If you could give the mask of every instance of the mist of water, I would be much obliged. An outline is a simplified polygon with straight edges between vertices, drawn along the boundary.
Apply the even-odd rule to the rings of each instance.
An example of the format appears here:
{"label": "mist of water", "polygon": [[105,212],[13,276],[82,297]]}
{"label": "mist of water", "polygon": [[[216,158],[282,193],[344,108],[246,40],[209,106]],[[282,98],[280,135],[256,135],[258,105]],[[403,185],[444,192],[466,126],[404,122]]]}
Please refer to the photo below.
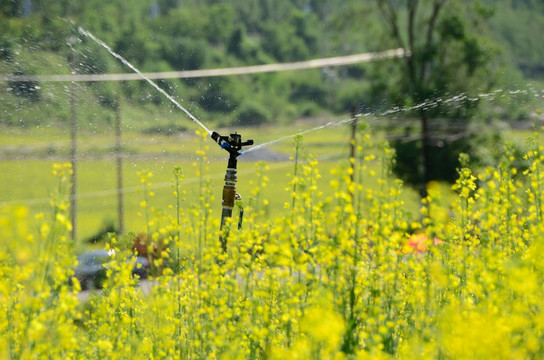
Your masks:
{"label": "mist of water", "polygon": [[441,106],[456,106],[461,103],[466,102],[489,101],[493,101],[498,98],[505,98],[517,95],[523,95],[532,96],[538,98],[544,98],[544,91],[532,88],[527,90],[505,90],[499,89],[489,93],[481,93],[477,95],[470,96],[464,93],[459,94],[446,98],[429,99],[413,106],[401,107],[393,107],[386,110],[370,112],[363,112],[363,108],[358,108],[353,117],[348,118],[337,121],[331,121],[313,128],[289,135],[284,136],[252,147],[244,151],[246,153],[261,149],[282,141],[326,128],[330,127],[339,126],[352,122],[354,118],[365,117],[380,117],[391,116],[396,114],[419,110],[427,110]]}
{"label": "mist of water", "polygon": [[[490,93],[483,93],[473,96],[462,93],[446,98],[439,98],[428,100],[413,106],[403,107],[394,107],[384,111],[368,112],[357,112],[354,117],[361,117],[378,116],[383,117],[416,110],[426,110],[446,105],[451,106],[465,101],[474,102],[482,100],[492,101],[498,97],[510,96],[519,94],[532,95],[538,97],[544,97],[542,91],[530,90],[518,90],[512,91],[496,90]],[[212,132],[201,122],[171,96],[120,55],[113,51],[109,46],[89,32],[80,27],[78,29],[80,33],[90,38],[103,47],[115,57],[138,74],[145,80],[165,96],[169,100],[185,113],[190,119],[196,123],[210,135]],[[353,117],[337,121],[331,121],[319,126],[296,133],[278,138],[249,148],[243,152],[247,153],[264,148],[279,142],[315,131],[334,126],[338,126],[354,121]]]}
{"label": "mist of water", "polygon": [[80,27],[79,26],[78,30],[81,34],[86,36],[90,38],[97,43],[103,47],[112,55],[134,71],[161,93],[169,100],[187,115],[191,120],[197,124],[209,134],[213,133],[200,121],[193,115],[184,107],[175,100],[172,96],[167,93],[154,82],[146,76],[128,61],[120,55],[113,51],[109,46],[89,32]]}

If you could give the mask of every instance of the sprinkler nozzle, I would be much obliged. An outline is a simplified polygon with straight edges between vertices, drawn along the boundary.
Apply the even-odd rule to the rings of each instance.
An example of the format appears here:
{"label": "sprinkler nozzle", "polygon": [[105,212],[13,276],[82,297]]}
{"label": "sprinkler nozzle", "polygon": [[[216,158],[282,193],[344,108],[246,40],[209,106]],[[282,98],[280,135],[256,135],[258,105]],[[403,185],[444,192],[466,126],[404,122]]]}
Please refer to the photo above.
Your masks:
{"label": "sprinkler nozzle", "polygon": [[241,154],[240,150],[244,146],[253,145],[253,140],[249,140],[242,142],[240,134],[234,133],[227,136],[223,136],[218,133],[213,131],[210,137],[221,146],[220,147],[228,151],[228,152],[237,156]]}

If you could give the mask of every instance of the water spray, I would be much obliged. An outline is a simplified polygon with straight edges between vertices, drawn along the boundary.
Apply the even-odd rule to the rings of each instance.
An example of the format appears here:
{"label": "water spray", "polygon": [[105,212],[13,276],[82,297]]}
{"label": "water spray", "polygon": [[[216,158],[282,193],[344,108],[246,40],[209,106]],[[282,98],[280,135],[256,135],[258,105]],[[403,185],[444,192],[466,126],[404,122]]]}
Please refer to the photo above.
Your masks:
{"label": "water spray", "polygon": [[168,99],[188,116],[191,120],[197,124],[202,128],[209,134],[212,132],[200,121],[184,107],[171,96],[148,77],[139,70],[127,60],[123,57],[114,51],[105,43],[101,40],[96,37],[91,33],[80,27],[78,29],[79,33],[88,37],[103,47],[113,56],[118,59],[124,64],[130,68],[145,80]]}
{"label": "water spray", "polygon": [[[214,131],[210,137],[229,153],[229,157],[226,171],[225,180],[222,197],[222,212],[220,229],[222,230],[228,218],[232,218],[232,214],[236,200],[241,200],[241,196],[236,193],[237,171],[237,158],[242,154],[241,150],[243,146],[253,145],[253,140],[248,140],[243,142],[240,134],[234,133],[227,136],[222,136],[218,133]],[[227,250],[226,236],[221,235],[220,236],[221,247],[225,253]],[[238,229],[241,229],[243,218],[243,209],[241,206],[238,224]]]}
{"label": "water spray", "polygon": [[[237,171],[237,157],[242,154],[241,150],[243,146],[253,145],[253,140],[248,140],[242,143],[241,135],[235,133],[228,136],[222,136],[216,132],[212,132],[186,109],[149,78],[140,71],[120,55],[113,51],[109,46],[89,32],[80,27],[78,29],[81,34],[87,36],[107,50],[111,54],[134,71],[165,96],[188,116],[192,120],[200,126],[224,149],[229,152],[229,156],[225,179],[225,184],[223,189],[222,204],[221,230],[225,224],[228,218],[231,218],[236,199],[241,200],[240,195],[236,193]],[[226,239],[220,236],[220,240],[223,251],[226,252],[227,248]],[[240,208],[240,213],[238,227],[240,229],[242,225],[243,215],[243,208]]]}

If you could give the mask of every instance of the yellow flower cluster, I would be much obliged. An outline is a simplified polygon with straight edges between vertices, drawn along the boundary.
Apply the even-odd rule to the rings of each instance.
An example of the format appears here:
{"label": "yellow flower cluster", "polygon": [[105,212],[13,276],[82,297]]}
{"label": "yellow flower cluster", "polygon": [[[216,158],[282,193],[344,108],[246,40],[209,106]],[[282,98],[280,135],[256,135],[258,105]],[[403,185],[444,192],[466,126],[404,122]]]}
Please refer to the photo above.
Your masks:
{"label": "yellow flower cluster", "polygon": [[[176,167],[172,183],[174,198],[170,212],[151,211],[150,173],[142,172],[148,253],[152,253],[153,280],[137,287],[142,282],[131,275],[134,260],[127,239],[112,237],[106,247],[113,252],[104,289],[82,302],[78,301],[78,282],[70,279],[75,261],[72,246],[65,237],[69,223],[63,197],[55,197],[52,215],[29,220],[26,208],[0,208],[0,239],[4,250],[0,255],[0,357],[7,359],[61,358],[68,359],[430,359],[544,358],[544,262],[544,224],[542,220],[542,150],[534,145],[525,158],[526,170],[518,172],[514,166],[515,157],[507,150],[497,167],[474,172],[463,157],[458,180],[452,188],[459,194],[454,204],[443,204],[440,194],[431,183],[417,219],[410,218],[401,199],[403,184],[390,176],[394,154],[386,145],[372,146],[369,137],[363,134],[355,157],[333,172],[334,178],[327,190],[318,186],[319,164],[315,159],[302,153],[302,139],[296,138],[293,172],[286,187],[290,197],[283,216],[264,221],[268,202],[259,191],[268,185],[267,164],[259,164],[251,195],[243,204],[250,214],[240,232],[232,226],[220,235],[218,215],[211,209],[212,197],[207,174],[207,147],[200,145],[195,169],[201,177],[199,203],[184,206],[182,171]],[[226,236],[228,251],[222,252],[219,236]],[[65,171],[55,170],[61,184],[66,184]],[[369,186],[369,178],[376,178],[378,186]],[[39,223],[36,230],[28,226],[33,222]]]}

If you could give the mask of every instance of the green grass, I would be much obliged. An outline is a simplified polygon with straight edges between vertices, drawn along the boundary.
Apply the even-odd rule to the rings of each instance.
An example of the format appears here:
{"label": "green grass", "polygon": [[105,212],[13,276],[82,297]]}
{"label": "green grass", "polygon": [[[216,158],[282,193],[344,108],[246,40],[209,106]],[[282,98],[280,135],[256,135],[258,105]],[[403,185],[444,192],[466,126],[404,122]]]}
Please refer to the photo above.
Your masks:
{"label": "green grass", "polygon": [[[150,205],[173,215],[174,211],[168,206],[176,203],[171,182],[175,165],[181,167],[184,175],[182,187],[187,193],[182,206],[186,208],[198,202],[200,178],[195,173],[201,162],[195,152],[200,147],[195,133],[189,132],[174,136],[149,135],[136,131],[126,130],[123,136],[124,149],[129,153],[123,164],[123,181],[126,231],[140,232],[145,230],[145,220],[137,214],[141,211],[140,203],[144,200],[143,187],[137,174],[140,170],[152,172],[151,189],[156,195],[150,199]],[[47,149],[55,148],[54,158],[12,160],[0,162],[0,183],[6,191],[0,193],[0,204],[28,206],[33,213],[48,211],[50,195],[55,191],[55,180],[51,173],[52,164],[69,161],[69,130],[51,127],[26,129],[9,128],[0,135],[0,147],[10,146],[28,154],[35,152],[42,157]],[[85,239],[98,231],[108,222],[118,223],[117,208],[117,178],[115,160],[112,151],[115,136],[108,132],[94,133],[88,130],[79,132],[78,143],[80,158],[77,169],[78,187],[78,240]],[[333,127],[309,132],[303,136],[302,154],[315,156],[319,162],[318,167],[321,174],[320,184],[327,185],[335,176],[331,175],[331,169],[338,167],[341,162],[347,163],[350,130],[348,126]],[[262,190],[261,197],[269,200],[268,216],[276,216],[284,212],[284,204],[290,200],[287,190],[291,178],[286,174],[293,173],[293,161],[271,162],[265,175],[270,178],[268,186]],[[209,179],[214,198],[212,202],[213,217],[219,218],[221,210],[221,197],[227,154],[212,141],[206,139],[202,145],[209,147],[207,155],[210,159],[202,164],[209,169],[204,176]],[[301,123],[293,126],[273,126],[261,128],[243,128],[239,130],[244,139],[254,138],[256,145],[314,128],[317,124]],[[255,162],[244,161],[242,155],[239,159],[237,188],[245,203],[249,203],[258,167]],[[294,153],[294,139],[288,138],[269,146],[271,150],[290,155]],[[414,192],[407,190],[405,200],[417,212],[417,197]],[[236,129],[220,129],[226,134]],[[368,186],[375,187],[375,183],[369,181]],[[379,164],[373,164],[377,172]]]}
{"label": "green grass", "polygon": [[[162,119],[161,124],[182,124],[193,130],[170,136],[143,133],[142,130],[154,124],[151,120],[136,126],[133,120],[125,119],[126,113],[123,117],[123,133],[122,138],[125,155],[123,170],[125,221],[125,231],[140,232],[145,230],[145,220],[137,214],[141,211],[140,203],[144,198],[143,187],[137,174],[140,170],[153,172],[151,189],[156,195],[149,201],[151,206],[173,215],[174,211],[168,207],[175,203],[171,181],[174,167],[179,165],[185,177],[181,187],[188,192],[182,205],[186,208],[198,203],[200,179],[195,173],[200,164],[196,151],[201,146],[208,146],[207,160],[202,164],[210,169],[204,175],[209,179],[214,199],[212,203],[213,217],[219,218],[221,210],[221,197],[227,154],[208,138],[200,145],[194,130],[199,128],[188,119]],[[0,135],[0,154],[8,155],[12,159],[19,154],[26,155],[16,160],[5,160],[0,163],[0,183],[6,191],[0,193],[0,204],[20,204],[28,206],[33,213],[48,211],[49,196],[55,191],[55,180],[51,173],[52,163],[69,162],[70,146],[69,128],[50,127],[6,128]],[[79,240],[85,239],[103,228],[105,223],[118,223],[117,208],[117,180],[115,157],[113,151],[115,140],[113,131],[106,126],[95,132],[87,127],[79,130],[78,137],[78,152],[80,156],[77,170],[78,180],[78,228]],[[317,166],[322,176],[318,184],[324,189],[335,177],[330,170],[348,162],[350,131],[349,124],[318,129],[319,125],[330,121],[338,123],[343,117],[312,122],[298,122],[292,125],[272,125],[255,128],[236,128],[216,129],[222,134],[238,131],[246,139],[253,139],[257,145],[285,138],[281,141],[271,143],[267,149],[289,155],[294,155],[294,135],[303,132],[302,155],[315,157],[319,162]],[[275,217],[285,212],[284,204],[290,201],[288,187],[294,165],[292,161],[270,162],[266,174],[270,179],[268,186],[262,190],[260,197],[269,200],[267,215]],[[256,179],[257,164],[240,156],[237,188],[246,203],[250,202]],[[415,219],[417,217],[419,202],[417,194],[407,187],[402,198]],[[373,147],[367,150],[377,154],[383,134],[373,133]],[[514,141],[522,141],[530,131],[513,131],[508,134]],[[378,186],[374,179],[367,179],[364,185],[374,189]],[[381,168],[376,160],[369,165],[379,174]],[[441,188],[447,197],[449,186],[442,184]]]}
{"label": "green grass", "polygon": [[[221,197],[227,154],[207,137],[200,146],[194,130],[199,128],[188,119],[178,120],[193,130],[170,136],[147,134],[136,130],[123,118],[123,146],[125,153],[123,168],[125,219],[125,231],[139,232],[145,230],[145,221],[137,214],[141,211],[140,204],[144,197],[142,191],[143,187],[137,175],[138,171],[152,171],[152,191],[156,194],[150,201],[150,205],[173,215],[174,211],[168,207],[175,203],[171,182],[175,165],[181,167],[185,178],[181,187],[188,192],[182,205],[186,208],[198,203],[199,185],[200,179],[195,173],[200,161],[195,151],[201,146],[208,146],[207,159],[202,165],[209,168],[204,177],[209,178],[213,199],[212,203],[213,217],[219,218],[221,209]],[[51,173],[52,164],[69,161],[70,141],[68,128],[51,127],[7,128],[0,135],[0,153],[11,155],[27,154],[18,160],[7,160],[0,162],[0,183],[6,191],[0,193],[0,204],[20,204],[29,206],[33,213],[47,211],[50,196],[55,190],[55,181]],[[78,232],[80,241],[97,232],[108,222],[118,223],[116,186],[117,178],[113,149],[115,141],[113,132],[106,127],[97,132],[83,128],[78,135],[78,146],[80,158],[77,170],[78,180]],[[216,129],[223,135],[237,130],[246,139],[253,139],[257,145],[284,138],[269,145],[267,149],[289,155],[294,153],[294,134],[303,133],[302,154],[313,156],[319,161],[318,168],[321,174],[320,185],[327,185],[336,176],[331,174],[331,169],[347,163],[351,128],[348,124],[317,129],[319,125],[329,121],[337,122],[344,119],[340,117],[316,122],[298,122],[292,125],[281,125],[252,128],[236,128]],[[264,188],[260,196],[269,200],[267,212],[268,216],[277,216],[285,212],[284,204],[290,201],[288,188],[290,179],[288,174],[293,172],[293,161],[270,162],[266,174],[270,179],[268,186]],[[240,156],[239,169],[237,189],[247,204],[255,185],[256,162],[246,161]],[[402,198],[415,219],[417,217],[419,202],[417,194],[407,187]],[[512,131],[507,134],[513,141],[523,141],[531,131]],[[369,151],[377,154],[383,134],[373,134],[373,146]],[[378,186],[374,179],[368,179],[364,185],[374,189]],[[446,198],[449,193],[449,186],[442,183],[441,188]],[[379,174],[380,168],[377,161],[369,165]]]}

